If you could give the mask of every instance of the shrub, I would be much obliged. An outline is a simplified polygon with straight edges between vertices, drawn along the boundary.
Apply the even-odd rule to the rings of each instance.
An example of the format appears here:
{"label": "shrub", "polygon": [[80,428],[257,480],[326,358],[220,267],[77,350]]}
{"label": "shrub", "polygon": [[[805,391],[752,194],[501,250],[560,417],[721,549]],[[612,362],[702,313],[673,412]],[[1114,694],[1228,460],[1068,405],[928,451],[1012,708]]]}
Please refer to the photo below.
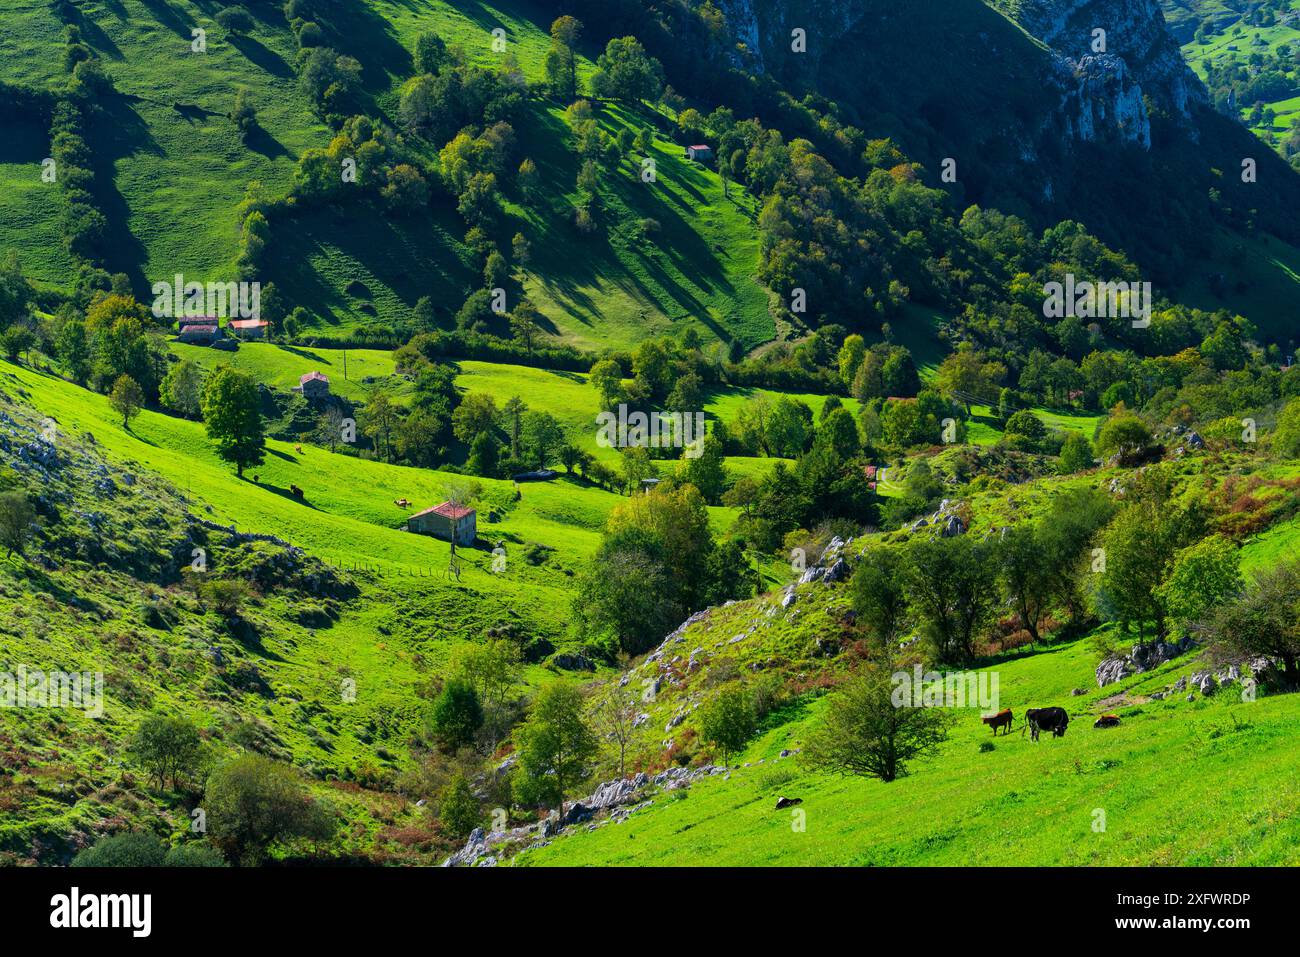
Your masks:
{"label": "shrub", "polygon": [[175,846],[168,850],[161,866],[168,867],[224,867],[228,865],[218,850],[203,844],[189,843]]}
{"label": "shrub", "polygon": [[259,865],[273,846],[301,838],[321,841],[331,838],[336,824],[333,814],[326,806],[312,798],[294,770],[289,766],[260,755],[246,754],[235,758],[213,772],[207,781],[204,800],[211,840],[232,864]]}
{"label": "shrub", "polygon": [[721,750],[723,765],[727,762],[728,757],[738,751],[754,733],[756,723],[753,700],[747,689],[738,683],[722,690],[699,710],[699,729],[701,737],[707,742]]}
{"label": "shrub", "polygon": [[143,832],[128,832],[113,836],[102,838],[92,846],[79,852],[70,863],[74,867],[162,867],[167,852],[157,836]]}
{"label": "shrub", "polygon": [[147,769],[160,790],[169,777],[173,788],[177,787],[181,779],[197,770],[200,747],[198,728],[185,717],[173,717],[156,711],[143,718],[130,745],[131,754]]}
{"label": "shrub", "polygon": [[482,821],[482,810],[467,781],[463,774],[456,774],[444,790],[439,805],[439,818],[444,828],[451,836],[462,839],[468,836]]}
{"label": "shrub", "polygon": [[447,682],[433,704],[427,722],[429,735],[443,751],[453,751],[472,742],[475,734],[482,725],[484,717],[479,697],[471,684],[465,680],[453,678]]}

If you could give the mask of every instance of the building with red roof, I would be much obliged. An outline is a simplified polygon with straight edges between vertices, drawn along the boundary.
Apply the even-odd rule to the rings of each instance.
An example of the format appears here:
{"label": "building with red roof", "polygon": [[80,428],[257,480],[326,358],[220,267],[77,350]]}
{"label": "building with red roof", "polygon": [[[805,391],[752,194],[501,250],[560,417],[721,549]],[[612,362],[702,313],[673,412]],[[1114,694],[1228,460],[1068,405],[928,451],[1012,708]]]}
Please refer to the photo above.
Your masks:
{"label": "building with red roof", "polygon": [[476,538],[476,510],[470,507],[453,503],[448,501],[409,516],[407,520],[408,531],[421,534],[429,534],[444,540],[451,541],[458,545],[469,546],[473,544]]}
{"label": "building with red roof", "polygon": [[242,319],[240,320],[231,320],[228,325],[232,333],[239,338],[247,340],[254,339],[264,339],[269,332],[269,321],[258,319]]}
{"label": "building with red roof", "polygon": [[298,386],[293,387],[292,391],[299,392],[308,398],[322,398],[329,395],[329,378],[318,371],[312,371],[301,376]]}
{"label": "building with red roof", "polygon": [[219,319],[215,317],[196,317],[184,317],[178,320],[178,330],[177,341],[185,343],[208,345],[223,337]]}

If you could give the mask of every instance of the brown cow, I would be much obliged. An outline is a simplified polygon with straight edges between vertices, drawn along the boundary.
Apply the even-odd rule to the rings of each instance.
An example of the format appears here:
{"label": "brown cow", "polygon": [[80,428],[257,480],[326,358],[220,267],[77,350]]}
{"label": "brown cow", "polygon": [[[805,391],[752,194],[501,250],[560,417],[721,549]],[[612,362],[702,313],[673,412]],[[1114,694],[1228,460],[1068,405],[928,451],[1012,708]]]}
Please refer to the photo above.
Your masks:
{"label": "brown cow", "polygon": [[1120,722],[1119,716],[1112,714],[1105,714],[1098,718],[1094,724],[1094,728],[1106,728],[1118,726]]}
{"label": "brown cow", "polygon": [[982,721],[991,727],[994,735],[996,736],[998,728],[1002,727],[1005,728],[1004,734],[1009,734],[1013,718],[1013,713],[1011,709],[1004,709],[996,714],[982,717]]}
{"label": "brown cow", "polygon": [[295,498],[302,499],[304,498],[304,491],[295,484],[291,484],[290,489],[291,493]]}

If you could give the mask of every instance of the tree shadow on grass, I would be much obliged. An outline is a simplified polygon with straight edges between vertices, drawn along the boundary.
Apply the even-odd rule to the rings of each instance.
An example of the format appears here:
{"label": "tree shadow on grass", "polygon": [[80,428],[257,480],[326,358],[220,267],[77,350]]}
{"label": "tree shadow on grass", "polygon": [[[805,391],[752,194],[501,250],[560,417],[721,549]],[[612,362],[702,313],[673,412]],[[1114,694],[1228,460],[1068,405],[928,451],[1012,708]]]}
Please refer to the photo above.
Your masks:
{"label": "tree shadow on grass", "polygon": [[174,8],[165,0],[141,0],[142,4],[151,12],[158,23],[184,39],[188,42],[192,39],[191,30],[194,26],[194,21],[183,15]]}
{"label": "tree shadow on grass", "polygon": [[353,57],[362,63],[363,88],[372,93],[379,93],[388,89],[394,79],[404,79],[414,72],[412,54],[398,39],[392,26],[367,4],[333,2],[328,4],[319,20],[330,28],[330,45],[340,52]]}
{"label": "tree shadow on grass", "polygon": [[280,54],[270,49],[254,38],[244,35],[232,35],[228,37],[228,42],[256,67],[279,79],[286,79],[293,76],[293,70]]}
{"label": "tree shadow on grass", "polygon": [[112,97],[101,105],[102,112],[92,120],[88,138],[92,149],[94,180],[93,188],[96,204],[107,220],[109,241],[104,257],[110,272],[121,272],[127,275],[134,289],[148,289],[149,285],[143,273],[143,264],[147,258],[143,245],[132,233],[129,225],[130,211],[125,199],[116,186],[116,161],[140,152],[163,153],[142,119],[124,97]]}
{"label": "tree shadow on grass", "polygon": [[244,139],[244,144],[251,150],[271,160],[289,156],[289,151],[264,128],[260,124],[256,124]]}
{"label": "tree shadow on grass", "polygon": [[313,504],[304,497],[295,496],[290,489],[276,486],[266,482],[249,482],[260,488],[271,493],[295,503],[306,507],[315,511],[320,511],[319,507]]}

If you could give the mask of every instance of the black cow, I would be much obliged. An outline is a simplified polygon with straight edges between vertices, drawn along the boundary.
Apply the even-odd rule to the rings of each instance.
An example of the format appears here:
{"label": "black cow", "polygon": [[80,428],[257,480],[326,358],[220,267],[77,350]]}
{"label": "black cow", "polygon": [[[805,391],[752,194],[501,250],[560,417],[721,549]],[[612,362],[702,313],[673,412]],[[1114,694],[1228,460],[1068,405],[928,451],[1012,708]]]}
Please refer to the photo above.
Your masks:
{"label": "black cow", "polygon": [[[1056,737],[1061,737],[1065,734],[1069,721],[1068,715],[1064,709],[1059,707],[1048,707],[1050,708],[1030,709],[1026,711],[1026,727],[1030,729],[1032,741],[1038,741],[1039,731],[1050,731]],[[1022,736],[1024,732],[1022,727]]]}

